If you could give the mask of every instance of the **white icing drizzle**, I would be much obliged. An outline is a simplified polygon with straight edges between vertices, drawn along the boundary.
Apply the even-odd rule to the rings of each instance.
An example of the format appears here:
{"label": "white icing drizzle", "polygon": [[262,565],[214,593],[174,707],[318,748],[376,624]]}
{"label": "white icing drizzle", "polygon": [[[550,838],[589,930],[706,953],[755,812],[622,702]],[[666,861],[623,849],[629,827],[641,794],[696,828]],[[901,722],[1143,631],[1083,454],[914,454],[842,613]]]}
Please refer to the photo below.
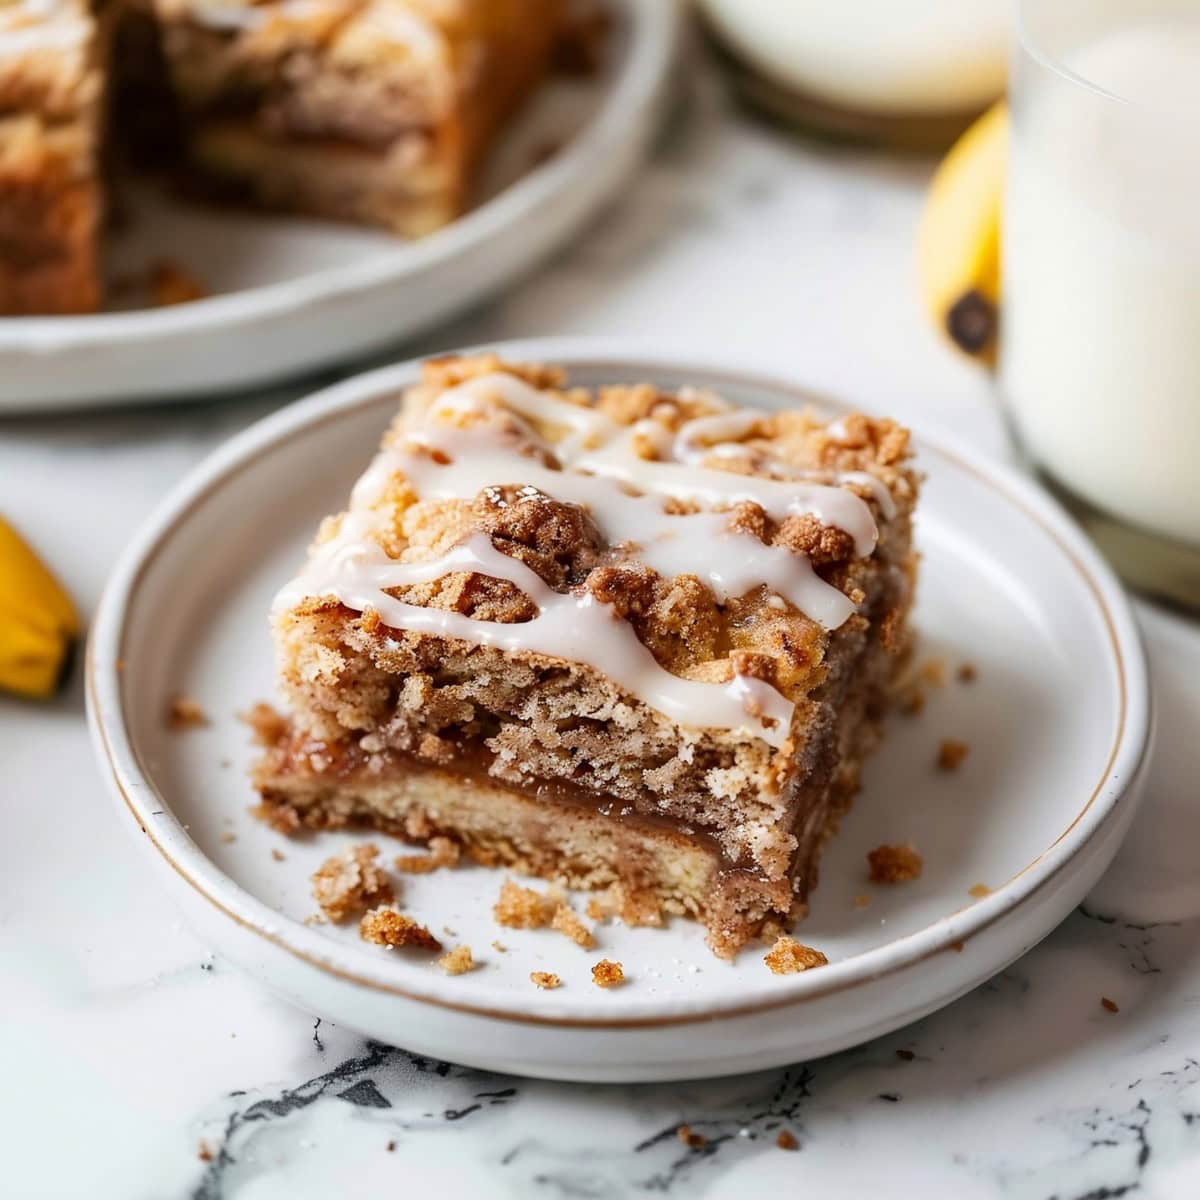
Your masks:
{"label": "white icing drizzle", "polygon": [[[728,513],[667,514],[654,496],[632,495],[608,478],[546,468],[500,439],[494,430],[441,429],[422,430],[418,445],[437,451],[450,462],[440,463],[429,454],[391,447],[373,464],[368,485],[355,499],[360,502],[371,495],[377,481],[402,471],[423,498],[471,499],[489,488],[513,483],[588,509],[608,544],[636,546],[637,557],[665,577],[693,573],[708,585],[720,601],[738,597],[764,584],[827,628],[836,628],[854,612],[854,606],[843,593],[821,579],[805,557],[783,547],[766,545],[755,536],[730,530]],[[713,555],[713,546],[721,546],[725,553]]]}
{"label": "white icing drizzle", "polygon": [[752,408],[718,413],[686,422],[674,437],[671,454],[676,461],[689,464],[700,464],[705,458],[715,455],[725,457],[745,453],[745,448],[738,445],[736,439],[744,438],[766,414]]}
{"label": "white icing drizzle", "polygon": [[776,521],[791,515],[812,514],[825,524],[843,529],[854,538],[856,553],[864,557],[872,553],[878,534],[869,509],[862,499],[839,484],[837,475],[832,485],[804,480],[769,480],[701,467],[690,463],[650,461],[631,454],[630,431],[610,420],[604,413],[554,398],[507,374],[497,373],[477,377],[447,391],[431,406],[430,415],[485,411],[488,398],[499,398],[508,410],[546,425],[570,430],[567,436],[553,445],[553,453],[568,467],[616,479],[646,493],[695,502],[710,508],[729,507],[744,500],[757,503]]}
{"label": "white icing drizzle", "polygon": [[[673,436],[653,419],[622,427],[601,412],[559,399],[507,374],[496,373],[472,379],[440,394],[427,411],[423,423],[383,449],[357,483],[335,538],[314,548],[303,573],[278,594],[275,609],[291,608],[307,596],[332,595],[353,610],[374,609],[388,626],[443,635],[508,651],[526,651],[595,665],[622,688],[682,725],[745,730],[779,747],[787,736],[793,704],[763,680],[738,674],[725,685],[682,679],[661,667],[632,628],[592,595],[559,594],[523,563],[496,550],[487,536],[479,533],[432,563],[392,560],[370,536],[380,515],[375,506],[393,475],[401,472],[422,498],[470,499],[508,484],[519,488],[514,503],[541,494],[585,507],[608,544],[625,548],[664,577],[696,574],[722,602],[766,585],[776,609],[788,602],[830,630],[854,613],[852,601],[817,575],[806,557],[730,527],[729,507],[741,501],[755,502],[776,520],[806,512],[849,533],[860,556],[872,553],[878,534],[867,503],[839,483],[855,482],[871,488],[885,512],[893,511],[892,497],[883,483],[865,472],[827,473],[834,483],[792,477],[786,463],[768,458],[773,480],[700,466],[704,459],[746,454],[739,442],[765,414],[750,410],[729,410],[688,422]],[[398,601],[386,589],[435,579],[455,571],[469,571],[511,581],[539,608],[536,619],[520,623],[491,622]],[[447,425],[445,417],[492,412],[498,400],[509,419],[508,427]],[[672,515],[663,510],[662,496],[698,505],[700,512]],[[550,451],[564,468],[556,471],[523,450]],[[633,450],[638,438],[648,441],[660,460],[641,459]],[[497,490],[493,502],[507,503]]]}
{"label": "white icing drizzle", "polygon": [[[747,436],[756,424],[766,419],[769,414],[753,408],[729,411],[695,419],[684,424],[673,439],[672,456],[675,461],[691,464],[700,463],[709,458],[742,458],[748,450],[739,440]],[[795,468],[777,457],[762,456],[762,462],[776,479],[810,481],[831,477],[838,485],[853,484],[863,487],[871,493],[886,518],[892,518],[896,511],[894,499],[883,481],[865,471],[822,472]],[[845,436],[844,424],[838,421],[839,436]]]}
{"label": "white icing drizzle", "polygon": [[[758,679],[736,675],[729,684],[718,685],[685,679],[664,670],[638,638],[632,626],[591,595],[558,594],[525,564],[495,549],[486,534],[476,534],[436,561],[400,564],[372,542],[340,545],[328,552],[315,579],[303,576],[281,592],[275,604],[286,609],[313,593],[312,586],[323,577],[337,582],[315,594],[331,591],[344,604],[361,612],[370,607],[391,627],[454,638],[507,651],[531,652],[578,662],[584,638],[607,678],[678,723],[748,730],[778,748],[787,736],[793,705],[776,690]],[[513,582],[538,608],[538,615],[529,622],[507,623],[480,620],[451,611],[409,604],[388,595],[386,589],[431,581],[455,572],[472,572]]]}

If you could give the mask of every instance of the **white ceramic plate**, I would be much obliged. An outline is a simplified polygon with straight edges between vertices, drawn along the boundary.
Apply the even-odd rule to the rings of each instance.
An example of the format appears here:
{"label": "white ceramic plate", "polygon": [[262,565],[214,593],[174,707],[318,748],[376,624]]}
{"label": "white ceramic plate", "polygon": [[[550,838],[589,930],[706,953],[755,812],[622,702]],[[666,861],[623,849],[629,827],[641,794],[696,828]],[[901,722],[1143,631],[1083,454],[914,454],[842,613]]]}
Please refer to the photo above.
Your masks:
{"label": "white ceramic plate", "polygon": [[[677,0],[608,0],[617,18],[604,72],[590,81],[552,80],[533,100],[491,154],[477,207],[449,227],[415,243],[330,222],[191,207],[147,193],[134,193],[128,231],[114,245],[113,274],[144,271],[150,263],[167,257],[194,272],[214,294],[208,299],[174,307],[67,317],[0,318],[0,413],[159,400],[266,384],[399,341],[488,296],[557,247],[619,190],[641,157],[656,126],[680,32]],[[547,146],[562,147],[546,162],[534,165]]]}
{"label": "white ceramic plate", "polygon": [[[266,419],[232,440],[185,480],[156,512],[117,566],[97,615],[88,655],[90,712],[101,763],[120,800],[121,817],[140,839],[189,918],[215,948],[309,1010],[419,1052],[487,1068],[548,1077],[630,1081],[733,1073],[827,1053],[909,1022],[983,981],[1044,936],[1082,897],[1110,860],[1132,815],[1148,726],[1146,668],[1122,591],[1088,544],[1052,502],[1023,479],[934,439],[920,439],[920,463],[928,475],[917,533],[924,563],[916,616],[923,656],[944,659],[950,678],[918,717],[894,718],[856,804],[822,861],[822,881],[798,936],[828,953],[830,966],[796,976],[774,977],[751,947],[732,966],[712,958],[695,923],[676,919],[667,930],[600,927],[597,952],[586,953],[556,933],[501,930],[489,915],[502,876],[474,867],[405,880],[405,909],[471,946],[482,967],[451,979],[429,963],[363,944],[354,931],[302,923],[314,911],[307,878],[323,857],[362,835],[326,835],[290,843],[249,816],[249,734],[234,714],[274,691],[266,615],[273,591],[292,573],[321,514],[338,510],[417,367],[407,364],[358,377]],[[793,383],[585,342],[550,340],[504,347],[508,356],[565,363],[577,382],[637,381],[707,384],[754,405],[796,404],[806,397]],[[878,843],[912,841],[925,858],[921,880],[889,889],[868,886],[863,856]],[[180,734],[164,728],[164,707],[178,690],[200,700],[212,726]],[[622,961],[630,983],[604,992],[590,983],[590,966],[603,955]],[[970,743],[970,756],[956,773],[935,770],[937,745],[950,736]],[[554,970],[566,983],[559,991],[534,991],[530,970]],[[964,660],[979,671],[973,684],[953,678]],[[994,890],[981,900],[968,893],[979,883]]]}

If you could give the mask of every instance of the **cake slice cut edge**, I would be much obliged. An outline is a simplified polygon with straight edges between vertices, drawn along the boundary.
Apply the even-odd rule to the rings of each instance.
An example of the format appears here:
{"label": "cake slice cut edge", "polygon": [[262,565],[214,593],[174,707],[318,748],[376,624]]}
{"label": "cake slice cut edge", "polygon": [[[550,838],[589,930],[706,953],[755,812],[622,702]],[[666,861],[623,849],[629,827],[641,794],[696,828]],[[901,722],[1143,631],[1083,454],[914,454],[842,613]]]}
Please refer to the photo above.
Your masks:
{"label": "cake slice cut edge", "polygon": [[909,649],[907,618],[916,579],[910,520],[918,489],[906,431],[892,422],[853,414],[832,423],[810,412],[747,412],[697,388],[668,393],[648,384],[578,390],[555,369],[481,356],[430,361],[343,514],[326,520],[301,574],[281,592],[271,616],[286,716],[257,723],[264,751],[253,772],[263,816],[286,833],[363,824],[417,843],[449,837],[472,859],[587,889],[608,889],[618,915],[642,925],[679,913],[702,921],[714,952],[728,958],[742,945],[803,915],[823,846],[858,787],[863,763],[878,740],[893,676]]}

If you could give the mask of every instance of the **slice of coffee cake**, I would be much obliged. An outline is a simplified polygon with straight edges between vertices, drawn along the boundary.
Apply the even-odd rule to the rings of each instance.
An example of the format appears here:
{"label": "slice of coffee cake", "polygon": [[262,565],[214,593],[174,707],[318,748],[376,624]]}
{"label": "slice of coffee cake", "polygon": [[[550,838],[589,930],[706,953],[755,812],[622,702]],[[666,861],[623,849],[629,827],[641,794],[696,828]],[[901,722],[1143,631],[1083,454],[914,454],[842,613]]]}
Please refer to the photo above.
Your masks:
{"label": "slice of coffee cake", "polygon": [[706,390],[663,391],[651,385],[572,389],[558,370],[482,357],[429,362],[343,514],[325,521],[302,573],[279,594],[272,617],[288,720],[263,723],[264,754],[255,772],[264,815],[287,832],[362,821],[415,841],[448,836],[473,858],[588,888],[612,888],[611,901],[629,922],[655,923],[665,911],[699,917],[717,954],[729,955],[764,927],[800,915],[816,877],[818,852],[856,788],[864,757],[876,740],[891,677],[904,651],[915,570],[909,525],[917,490],[906,431],[890,421],[850,415],[830,426],[811,412],[737,410]]}
{"label": "slice of coffee cake", "polygon": [[506,121],[545,77],[563,24],[563,0],[0,0],[0,315],[83,313],[97,309],[103,300],[102,250],[106,187],[130,165],[165,168],[196,190],[257,205],[378,226],[410,238],[438,230],[463,212],[485,153]]}
{"label": "slice of coffee cake", "polygon": [[545,75],[560,23],[562,0],[220,0],[153,0],[173,100],[178,112],[184,151],[190,167],[221,189],[264,205],[382,226],[405,236],[427,235],[463,211],[474,170],[493,133]]}

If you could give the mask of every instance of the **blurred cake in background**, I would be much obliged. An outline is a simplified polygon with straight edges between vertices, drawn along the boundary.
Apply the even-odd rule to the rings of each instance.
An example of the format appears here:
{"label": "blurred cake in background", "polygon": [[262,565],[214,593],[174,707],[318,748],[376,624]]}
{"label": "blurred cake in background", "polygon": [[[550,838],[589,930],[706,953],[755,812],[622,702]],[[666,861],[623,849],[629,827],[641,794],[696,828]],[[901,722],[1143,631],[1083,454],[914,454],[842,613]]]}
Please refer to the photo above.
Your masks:
{"label": "blurred cake in background", "polygon": [[408,238],[433,232],[464,211],[475,169],[495,133],[546,74],[562,16],[562,0],[95,0],[0,0],[0,313],[82,313],[99,307],[103,292],[98,264],[104,211],[103,162],[177,167],[207,191],[253,204],[380,226]]}
{"label": "blurred cake in background", "polygon": [[914,149],[942,148],[1005,89],[1011,24],[1008,0],[852,0],[832,6],[805,0],[699,0],[709,26],[724,50],[742,94],[775,115],[823,134]]}
{"label": "blurred cake in background", "polygon": [[29,4],[0,2],[0,313],[83,312],[97,308],[101,292],[98,264],[98,239],[104,208],[99,166],[110,21],[95,14],[85,0],[32,0]]}

